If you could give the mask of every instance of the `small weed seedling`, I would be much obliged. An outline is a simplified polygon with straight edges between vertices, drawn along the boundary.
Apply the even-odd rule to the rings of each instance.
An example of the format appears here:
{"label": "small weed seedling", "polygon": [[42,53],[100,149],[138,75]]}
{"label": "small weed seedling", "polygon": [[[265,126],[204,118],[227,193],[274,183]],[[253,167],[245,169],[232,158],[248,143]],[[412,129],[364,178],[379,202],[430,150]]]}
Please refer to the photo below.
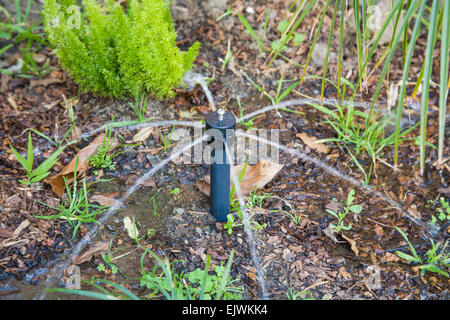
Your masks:
{"label": "small weed seedling", "polygon": [[[262,224],[262,225],[253,219],[255,215],[255,211],[251,209],[257,207],[262,207],[262,203],[266,198],[272,196],[268,193],[258,193],[255,186],[253,191],[245,201],[245,209],[248,215],[249,224],[251,229],[256,231],[264,229],[267,226],[266,223]],[[227,214],[227,222],[224,226],[224,230],[225,228],[230,236],[233,232],[233,229],[237,228],[244,225],[240,204],[238,199],[234,199],[235,190],[233,185],[231,195],[230,193],[231,212],[236,212],[236,214]],[[248,162],[247,162],[239,177],[239,184],[242,179],[246,169]]]}
{"label": "small weed seedling", "polygon": [[[277,89],[275,96],[273,96],[265,90],[263,88],[250,78],[250,76],[242,70],[239,70],[245,77],[258,91],[264,95],[270,100],[273,105],[280,103],[285,97],[291,93],[293,89],[299,85],[300,81],[298,81],[292,84],[287,88],[282,92],[284,82],[287,82],[291,80],[284,80],[283,76],[279,79]],[[281,107],[276,110],[280,110],[294,113],[301,114],[300,112],[287,108]]]}
{"label": "small weed seedling", "polygon": [[[31,23],[28,18],[31,11],[31,5],[36,1],[32,0],[26,0],[26,2],[25,10],[22,10],[20,3],[25,1],[21,0],[14,0],[16,11],[15,16],[9,13],[4,7],[0,5],[0,40],[13,41],[14,43],[8,44],[4,47],[0,47],[0,55],[15,45],[20,46],[19,50],[22,54],[22,58],[18,59],[18,63],[11,68],[5,69],[0,69],[0,73],[10,74],[17,73],[17,77],[28,78],[32,78],[33,75],[41,77],[51,71],[48,58],[41,66],[37,63],[34,55],[45,42],[44,35],[42,31],[41,19]],[[16,68],[18,70],[11,71]]]}
{"label": "small weed seedling", "polygon": [[325,210],[334,217],[338,219],[337,225],[331,224],[331,227],[335,233],[339,233],[342,230],[349,230],[353,227],[351,223],[349,225],[345,225],[344,220],[346,216],[350,211],[354,213],[354,214],[358,214],[362,211],[362,206],[360,205],[353,205],[354,197],[355,193],[354,189],[351,189],[348,195],[346,203],[343,211],[340,211],[337,213],[329,209]]}
{"label": "small weed seedling", "polygon": [[[167,300],[207,300],[216,299],[237,300],[242,298],[243,288],[232,286],[238,279],[232,280],[230,273],[231,266],[234,254],[234,249],[231,252],[226,266],[214,266],[214,275],[209,274],[210,256],[206,257],[205,267],[204,271],[198,268],[195,270],[186,274],[183,273],[177,274],[174,269],[174,265],[177,261],[170,263],[167,257],[163,260],[151,251],[150,252],[156,263],[151,272],[147,272],[143,265],[143,260],[149,249],[141,256],[141,286],[144,286],[153,291],[149,296],[154,297],[162,293]],[[158,273],[158,267],[162,269],[162,272]]]}
{"label": "small weed seedling", "polygon": [[315,300],[312,295],[310,291],[306,290],[300,291],[296,293],[294,293],[294,291],[291,287],[289,291],[286,295],[288,300],[298,300],[299,297],[299,300]]}
{"label": "small weed seedling", "polygon": [[[276,40],[271,42],[271,46],[272,50],[277,52],[284,51],[289,51],[287,50],[289,49],[287,45],[292,39],[292,43],[294,47],[296,47],[306,40],[303,34],[295,32],[294,34],[288,34],[288,36],[284,39]],[[280,33],[280,34],[284,35],[288,26],[288,22],[287,20],[283,20],[279,23],[277,28]]]}
{"label": "small weed seedling", "polygon": [[103,258],[104,263],[100,263],[97,267],[97,270],[101,272],[116,274],[119,270],[117,266],[114,264],[112,262],[114,258],[113,256],[112,247],[113,240],[111,240],[107,254],[101,254],[102,260]]}
{"label": "small weed seedling", "polygon": [[50,171],[49,171],[58,160],[61,153],[65,147],[61,147],[57,150],[34,170],[33,169],[34,160],[33,149],[33,145],[31,136],[31,132],[29,132],[28,137],[27,157],[26,159],[21,155],[10,145],[10,147],[15,157],[22,166],[26,171],[27,175],[27,180],[19,180],[20,183],[28,185],[42,180],[50,174]]}
{"label": "small weed seedling", "polygon": [[[250,130],[255,129],[253,119],[250,119],[246,121],[244,120],[243,119],[240,123],[245,129],[246,130]],[[240,113],[240,117],[244,117],[242,107],[240,99],[238,95],[236,95],[236,98],[238,105]]]}
{"label": "small weed seedling", "polygon": [[264,53],[264,45],[265,37],[267,30],[269,18],[269,13],[267,10],[264,24],[264,28],[262,33],[261,36],[258,36],[255,31],[244,16],[243,15],[239,13],[237,15],[241,22],[244,26],[249,34],[253,37],[256,42],[258,46],[258,49],[260,54]]}
{"label": "small weed seedling", "polygon": [[163,134],[165,133],[159,134],[161,140],[163,144],[163,151],[166,152],[170,148],[172,140],[172,135],[174,130],[174,126],[172,126],[172,128],[169,134],[165,135],[167,134]]}
{"label": "small weed seedling", "polygon": [[129,104],[137,116],[140,123],[150,120],[145,118],[146,111],[147,107],[148,97],[146,94],[140,94],[139,91],[136,95],[135,102],[134,104],[130,103]]}
{"label": "small weed seedling", "polygon": [[116,170],[115,169],[115,165],[113,163],[113,159],[122,152],[115,152],[111,153],[114,147],[114,144],[111,138],[112,131],[110,126],[107,126],[105,130],[105,136],[103,141],[96,154],[88,158],[88,163],[95,168],[99,169],[103,168],[107,168],[112,171]]}
{"label": "small weed seedling", "polygon": [[425,254],[423,258],[418,255],[414,247],[409,240],[405,233],[399,228],[395,226],[395,228],[402,236],[408,244],[412,255],[404,253],[400,251],[396,251],[396,253],[399,257],[403,259],[420,265],[419,267],[422,271],[422,277],[427,271],[440,274],[449,277],[448,271],[444,270],[450,268],[450,253],[446,253],[446,249],[448,245],[448,241],[447,240],[439,253],[438,253],[441,243],[434,244],[433,238],[431,241],[431,247]]}
{"label": "small weed seedling", "polygon": [[107,208],[89,203],[88,197],[89,187],[84,178],[81,188],[77,189],[77,176],[78,158],[77,158],[74,171],[72,190],[70,189],[68,179],[63,176],[67,195],[67,199],[63,199],[58,207],[54,207],[42,202],[36,201],[59,212],[59,214],[47,216],[35,216],[35,217],[47,220],[52,219],[64,219],[74,228],[72,236],[72,240],[74,239],[78,230],[82,223],[97,223],[96,216],[106,211]]}
{"label": "small weed seedling", "polygon": [[175,188],[169,188],[169,193],[173,195],[177,195],[182,191],[177,187]]}
{"label": "small weed seedling", "polygon": [[159,215],[157,211],[156,201],[155,199],[158,194],[159,193],[161,189],[158,189],[154,195],[149,199],[149,202],[151,202],[153,207],[153,214],[155,218],[159,217]]}
{"label": "small weed seedling", "polygon": [[[385,148],[395,143],[394,134],[386,135],[386,128],[393,123],[390,116],[382,116],[375,114],[372,115],[373,119],[377,119],[366,126],[366,122],[369,121],[368,113],[357,110],[352,102],[345,106],[339,104],[335,104],[335,110],[329,109],[321,105],[314,103],[310,103],[311,106],[324,113],[329,117],[324,121],[333,128],[337,135],[336,138],[321,139],[317,143],[333,142],[337,143],[347,150],[353,161],[365,177],[365,184],[369,184],[373,167],[375,167],[376,161],[381,161]],[[357,156],[366,153],[371,158],[372,162],[368,174],[357,159]],[[404,136],[413,130],[417,125],[402,131],[400,134],[400,139],[405,140]],[[353,86],[352,90],[357,90]],[[352,84],[348,83],[349,87]]]}
{"label": "small weed seedling", "polygon": [[302,217],[302,215],[298,213],[295,209],[289,202],[282,198],[274,196],[270,196],[273,198],[279,199],[280,200],[286,204],[289,208],[289,210],[288,211],[279,209],[275,210],[270,210],[270,212],[275,212],[285,214],[289,217],[295,225],[300,225]]}
{"label": "small weed seedling", "polygon": [[[299,300],[315,300],[312,295],[312,293],[308,290],[298,291],[300,292],[294,293],[294,292],[292,288],[291,287],[289,291],[286,295],[288,300],[297,300],[299,297]],[[328,298],[328,294],[325,294],[322,299],[323,300],[327,300]]]}
{"label": "small weed seedling", "polygon": [[61,138],[60,139],[56,133],[55,134],[55,140],[52,139],[40,131],[33,128],[29,128],[24,131],[30,131],[45,139],[55,146],[60,147],[62,147],[64,143],[73,129],[76,125],[77,124],[73,122],[72,126],[71,126]]}
{"label": "small weed seedling", "polygon": [[443,221],[450,220],[450,206],[449,202],[447,202],[443,196],[442,198],[441,196],[440,201],[442,208],[439,208],[438,211],[438,217],[440,221]]}

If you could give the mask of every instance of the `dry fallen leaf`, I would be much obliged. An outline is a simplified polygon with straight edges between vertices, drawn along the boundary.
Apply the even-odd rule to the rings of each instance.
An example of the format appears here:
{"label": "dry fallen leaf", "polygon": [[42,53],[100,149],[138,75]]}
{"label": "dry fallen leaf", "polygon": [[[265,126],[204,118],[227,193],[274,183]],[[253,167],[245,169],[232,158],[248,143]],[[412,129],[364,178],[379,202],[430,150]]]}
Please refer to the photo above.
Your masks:
{"label": "dry fallen leaf", "polygon": [[143,142],[148,139],[148,138],[153,132],[155,128],[153,127],[144,127],[135,135],[133,137],[133,142]]}
{"label": "dry fallen leaf", "polygon": [[392,253],[388,252],[387,251],[384,255],[384,257],[383,261],[386,262],[396,262],[400,260],[400,258],[396,255]]}
{"label": "dry fallen leaf", "polygon": [[[262,188],[275,177],[276,174],[282,169],[283,165],[273,162],[267,159],[261,159],[254,166],[248,165],[247,166],[240,184],[241,191],[243,196],[250,194],[255,188],[260,189]],[[209,196],[210,194],[210,176],[208,175],[197,181],[197,186],[201,192]],[[233,167],[237,176],[240,176],[243,169],[246,163],[241,164]],[[232,178],[230,177],[232,188]]]}
{"label": "dry fallen leaf", "polygon": [[351,249],[355,254],[357,256],[359,255],[359,251],[356,245],[356,241],[353,239],[348,237],[343,234],[341,234],[342,238],[343,238],[350,244],[351,248]]}
{"label": "dry fallen leaf", "polygon": [[[60,196],[64,194],[65,189],[65,185],[63,177],[73,175],[77,158],[78,158],[78,162],[77,173],[79,175],[83,174],[90,166],[88,162],[88,158],[95,154],[103,142],[105,134],[101,133],[87,146],[79,151],[75,157],[57,174],[47,178],[43,180],[52,186],[52,190]],[[116,145],[116,141],[111,140],[112,147]]]}
{"label": "dry fallen leaf", "polygon": [[90,200],[91,201],[99,203],[101,206],[105,206],[109,207],[114,206],[120,206],[120,201],[112,197],[107,196],[99,194],[95,194],[97,195],[93,195],[89,198]]}
{"label": "dry fallen leaf", "polygon": [[73,265],[77,265],[88,261],[92,259],[93,256],[98,256],[109,251],[109,242],[92,242],[88,250],[83,254],[82,255],[73,257],[72,262]]}
{"label": "dry fallen leaf", "polygon": [[329,149],[325,144],[317,142],[317,138],[308,136],[305,132],[296,134],[296,137],[300,138],[307,146],[321,153],[325,153],[325,154],[329,152]]}

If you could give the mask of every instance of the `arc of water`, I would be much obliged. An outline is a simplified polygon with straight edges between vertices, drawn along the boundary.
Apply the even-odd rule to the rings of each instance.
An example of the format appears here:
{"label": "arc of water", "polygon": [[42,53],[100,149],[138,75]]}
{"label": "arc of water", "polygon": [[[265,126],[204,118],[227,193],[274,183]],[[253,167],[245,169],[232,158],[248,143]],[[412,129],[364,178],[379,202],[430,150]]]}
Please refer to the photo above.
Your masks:
{"label": "arc of water", "polygon": [[278,144],[263,138],[237,131],[234,134],[251,139],[256,140],[265,144],[278,148],[283,151],[287,152],[304,160],[311,162],[317,166],[325,170],[331,174],[336,176],[350,183],[360,189],[368,192],[382,199],[404,214],[405,216],[417,225],[424,228],[425,232],[429,233],[425,225],[422,220],[413,217],[405,210],[401,204],[394,201],[380,192],[366,186],[354,179],[348,176],[343,174],[337,170],[329,166],[321,161],[295,149],[289,148]]}
{"label": "arc of water", "polygon": [[[235,189],[238,199],[243,219],[244,225],[244,229],[247,236],[247,242],[248,242],[252,260],[255,266],[257,273],[258,281],[261,287],[262,297],[265,301],[269,299],[269,295],[267,290],[267,286],[264,279],[264,272],[261,266],[260,261],[257,255],[256,250],[256,244],[250,226],[250,224],[244,201],[240,187],[239,181],[236,173],[232,164],[230,167],[231,175]],[[229,163],[233,164],[231,153],[227,144],[225,143],[226,154]]]}
{"label": "arc of water", "polygon": [[[198,122],[188,121],[164,120],[154,122],[146,122],[135,124],[129,124],[113,126],[111,128],[112,132],[115,129],[125,127],[129,127],[129,130],[136,130],[142,128],[150,127],[175,126],[175,125],[179,126],[196,127],[203,128],[204,124]],[[78,141],[81,139],[89,137],[97,133],[104,131],[108,127],[109,123],[107,123],[96,129],[92,130],[81,135],[77,140]]]}
{"label": "arc of water", "polygon": [[[129,127],[130,130],[135,130],[146,127],[178,126],[193,127],[202,128],[206,126],[202,123],[189,121],[163,120],[155,122],[145,122],[136,124],[134,123],[130,124],[126,121],[116,123],[111,127],[111,131],[115,131],[115,129],[126,127]],[[63,145],[64,148],[78,142],[82,139],[90,137],[100,132],[102,132],[108,127],[109,123],[106,123],[97,128],[82,134],[77,138],[70,141]],[[51,145],[48,141],[45,145],[41,145],[37,146],[33,149],[33,154],[37,155],[41,153],[40,149],[47,148]]]}
{"label": "arc of water", "polygon": [[[208,138],[208,134],[198,138],[183,148],[175,152],[152,168],[138,179],[133,185],[114,205],[109,208],[95,226],[90,229],[71,251],[71,256],[79,254],[87,244],[96,234],[100,226],[104,224],[110,217],[115,210],[122,206],[129,196],[133,193],[147,180],[168,163],[196,145],[204,141]],[[55,264],[61,263],[51,271],[55,277],[48,276],[46,282],[45,288],[48,289],[50,285],[61,277],[62,271],[66,269],[71,263],[71,257],[67,258],[65,262],[60,261],[65,259],[62,257]],[[45,298],[47,294],[45,290],[44,290],[39,299],[41,300]]]}
{"label": "arc of water", "polygon": [[302,99],[297,99],[285,101],[274,105],[270,105],[243,116],[237,119],[236,122],[240,122],[246,120],[262,113],[281,108],[298,105],[308,104],[315,103],[324,104],[334,106],[337,104],[346,105],[354,104],[352,105],[366,108],[370,108],[370,104],[367,104],[359,102],[347,101],[348,100],[339,102],[338,100],[332,99],[326,99],[326,98],[322,101],[310,98],[300,98]]}
{"label": "arc of water", "polygon": [[212,109],[212,111],[216,111],[216,108],[213,96],[206,83],[205,78],[203,75],[190,71],[185,74],[183,80],[186,84],[192,88],[194,87],[196,83],[200,84],[205,94]]}

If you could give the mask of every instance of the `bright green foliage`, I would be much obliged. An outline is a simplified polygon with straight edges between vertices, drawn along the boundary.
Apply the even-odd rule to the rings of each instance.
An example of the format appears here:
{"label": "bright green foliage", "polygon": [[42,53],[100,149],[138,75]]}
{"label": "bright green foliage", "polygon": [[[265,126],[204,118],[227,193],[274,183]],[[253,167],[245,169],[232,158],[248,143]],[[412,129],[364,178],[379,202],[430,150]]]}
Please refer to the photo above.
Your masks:
{"label": "bright green foliage", "polygon": [[63,68],[67,69],[82,90],[94,92],[101,95],[120,97],[133,95],[137,92],[143,92],[158,98],[170,97],[174,94],[173,88],[179,84],[185,72],[191,68],[200,46],[197,41],[187,52],[181,52],[175,44],[176,34],[169,8],[164,0],[128,0],[126,10],[116,1],[108,0],[103,4],[96,0],[82,0],[83,10],[79,10],[75,0],[45,0],[43,14],[45,25],[49,40],[56,48],[56,53]]}
{"label": "bright green foliage", "polygon": [[331,227],[335,233],[339,233],[342,230],[350,230],[352,227],[352,223],[348,224],[350,225],[345,225],[344,219],[350,211],[354,213],[355,215],[359,214],[362,210],[362,206],[360,205],[353,205],[354,197],[355,193],[354,189],[351,189],[347,197],[347,200],[345,204],[344,210],[341,210],[337,213],[329,209],[325,210],[334,217],[338,219],[338,221],[337,225],[331,224]]}
{"label": "bright green foliage", "polygon": [[96,154],[88,158],[88,163],[94,167],[99,169],[102,168],[107,168],[112,171],[116,170],[115,169],[115,165],[113,163],[113,159],[122,152],[113,152],[111,155],[111,151],[114,147],[114,143],[111,139],[111,135],[112,131],[109,125],[105,130],[105,136],[102,144]]}
{"label": "bright green foliage", "polygon": [[[167,300],[209,300],[213,299],[218,300],[222,299],[227,300],[238,300],[242,298],[243,287],[234,286],[234,283],[240,279],[232,279],[230,272],[232,262],[234,254],[234,250],[231,251],[226,265],[214,266],[214,274],[209,274],[210,256],[208,255],[205,262],[205,270],[199,268],[187,273],[175,273],[174,266],[174,262],[170,263],[167,258],[162,259],[154,253],[149,251],[156,263],[151,272],[147,272],[144,267],[143,262],[148,250],[141,256],[141,271],[142,275],[140,279],[141,285],[154,291],[147,297],[154,297],[161,293],[164,295]],[[157,271],[158,267],[163,270],[159,274]]]}
{"label": "bright green foliage", "polygon": [[449,241],[446,241],[439,253],[439,248],[441,247],[441,243],[439,241],[436,245],[433,240],[434,239],[430,239],[431,244],[431,248],[425,253],[425,256],[421,257],[418,255],[414,247],[410,241],[405,233],[399,228],[395,226],[395,229],[399,232],[409,245],[410,251],[412,255],[399,251],[396,251],[396,254],[401,258],[409,262],[420,264],[419,269],[422,270],[421,274],[424,275],[427,271],[437,273],[449,277],[448,270],[450,266],[450,253],[447,253],[446,249]]}
{"label": "bright green foliage", "polygon": [[[88,195],[90,191],[90,186],[93,184],[88,184],[84,178],[80,189],[76,186],[78,185],[77,176],[78,158],[77,158],[74,171],[72,189],[71,191],[67,177],[63,177],[67,196],[67,199],[62,199],[58,207],[54,207],[40,201],[36,201],[41,204],[57,211],[58,213],[54,215],[44,216],[35,216],[36,218],[40,218],[45,220],[58,219],[64,219],[73,227],[72,240],[75,238],[76,234],[82,223],[97,223],[96,216],[108,210],[107,208],[99,205],[95,205],[89,202]],[[105,181],[110,181],[108,180],[100,180],[96,182]]]}
{"label": "bright green foliage", "polygon": [[27,180],[19,180],[20,183],[28,185],[42,180],[50,174],[50,170],[53,166],[59,159],[59,156],[65,147],[61,147],[42,163],[34,170],[33,169],[34,160],[32,139],[31,136],[31,132],[29,132],[28,138],[27,155],[26,159],[10,145],[11,150],[18,161],[23,167],[27,173]]}

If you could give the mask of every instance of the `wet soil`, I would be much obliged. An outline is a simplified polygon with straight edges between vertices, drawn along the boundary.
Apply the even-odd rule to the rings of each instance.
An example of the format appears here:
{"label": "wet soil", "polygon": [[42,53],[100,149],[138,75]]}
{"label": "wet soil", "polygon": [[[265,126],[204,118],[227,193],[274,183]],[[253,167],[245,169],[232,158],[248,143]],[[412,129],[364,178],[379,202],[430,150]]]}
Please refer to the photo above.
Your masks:
{"label": "wet soil", "polygon": [[[433,273],[421,274],[420,270],[397,257],[396,250],[408,253],[408,245],[393,226],[405,231],[420,255],[429,249],[429,240],[441,241],[449,239],[450,225],[438,222],[438,228],[426,223],[427,230],[416,225],[402,213],[385,202],[343,181],[311,163],[280,152],[281,171],[262,191],[272,193],[256,216],[258,222],[268,224],[263,230],[254,232],[257,248],[271,299],[286,299],[288,291],[310,291],[315,299],[448,299],[449,278]],[[61,136],[71,125],[64,100],[75,97],[74,106],[78,132],[87,132],[107,122],[114,116],[115,120],[129,120],[135,117],[127,101],[100,98],[87,93],[77,94],[77,86],[60,68],[51,50],[43,49],[55,70],[44,78],[45,82],[1,76],[0,106],[2,110],[0,140],[0,299],[29,299],[41,297],[43,289],[63,285],[52,272],[58,258],[71,257],[72,249],[94,224],[85,224],[71,241],[72,228],[64,220],[42,220],[33,216],[54,214],[53,210],[40,204],[35,199],[55,206],[60,200],[47,184],[41,183],[27,187],[16,181],[25,174],[9,150],[9,142],[22,152],[26,151],[26,128],[35,128],[52,137]],[[231,275],[240,279],[236,284],[244,287],[244,299],[261,298],[260,288],[244,230],[238,228],[230,236],[209,213],[208,198],[197,189],[195,182],[209,172],[207,165],[182,165],[173,161],[136,192],[102,225],[92,243],[97,241],[112,242],[110,251],[119,270],[117,274],[97,271],[102,259],[99,255],[79,265],[82,279],[103,278],[123,284],[142,298],[150,292],[139,285],[141,256],[149,249],[176,262],[177,272],[187,272],[204,267],[204,258],[209,253],[213,265],[225,264],[232,249],[236,251]],[[296,65],[304,63],[311,39],[285,54],[292,62],[278,58],[267,71],[264,66],[266,56],[260,54],[253,38],[247,34],[236,16],[229,16],[219,21],[202,1],[174,2],[172,8],[182,49],[198,39],[203,45],[193,70],[213,79],[208,85],[217,104],[240,116],[236,95],[240,96],[245,114],[270,104],[269,100],[255,89],[238,70],[243,70],[271,93],[275,93],[278,78],[296,79],[303,69]],[[400,170],[396,171],[378,161],[370,185],[404,207],[408,213],[427,223],[436,212],[439,197],[449,198],[449,166],[436,166],[436,150],[429,148],[423,177],[419,176],[418,165],[419,148],[412,142],[405,142],[400,149]],[[359,181],[365,179],[345,149],[329,144],[331,151],[327,154],[319,153],[305,145],[296,135],[304,132],[319,139],[336,137],[334,133],[324,122],[325,116],[307,105],[292,107],[297,113],[269,111],[253,119],[255,128],[280,129],[280,144],[302,151]],[[113,181],[96,184],[92,193],[118,198],[141,176],[169,154],[163,150],[160,132],[169,133],[170,127],[157,129],[141,146],[128,147],[115,160],[116,171],[103,170],[99,175],[90,170],[85,174],[88,181],[109,178]],[[159,102],[151,100],[147,115],[157,119],[200,120],[208,111],[208,100],[198,85],[192,92],[179,88],[175,99]],[[335,201],[344,202],[351,188],[356,189],[355,203],[363,206],[361,215],[346,218],[353,227],[334,242],[323,232],[335,219],[324,210],[339,207]],[[260,26],[267,7],[271,11],[266,46],[279,37],[275,28],[290,4],[284,1],[255,1],[252,5],[256,14],[246,15],[253,26]],[[320,80],[309,80],[285,99],[298,98],[300,93],[317,98],[320,92]],[[41,162],[56,149],[43,139],[33,135],[36,162]],[[65,151],[51,173],[56,173],[73,158],[77,151],[89,144],[92,136]],[[128,236],[123,224],[125,216],[134,217],[142,238],[138,244]],[[436,145],[438,127],[436,107],[432,104],[427,141]],[[272,211],[289,209],[280,198],[290,203],[303,218],[297,225],[288,215]],[[234,62],[222,71],[219,59],[226,55],[228,38],[232,44]],[[350,44],[345,51],[344,74],[355,66],[355,55]],[[303,24],[301,32],[308,36],[315,21],[312,14]],[[136,132],[125,128],[115,131],[129,141]],[[50,293],[45,298],[75,299],[80,297]],[[239,0],[228,4],[237,12],[245,12]],[[374,84],[370,84],[360,102],[369,101]],[[368,172],[371,160],[362,155],[359,161]],[[394,68],[389,81],[399,81],[402,73]],[[393,152],[389,147],[382,160],[393,163]],[[146,255],[143,266],[149,271],[155,262]],[[380,283],[372,285],[374,270],[379,270]],[[322,74],[320,65],[311,67],[310,74]],[[326,98],[335,98],[336,92],[330,88],[325,91]],[[30,223],[17,235],[13,234],[25,220]],[[412,66],[418,70],[422,59],[419,55]],[[435,104],[438,94],[434,91],[430,100]],[[176,188],[181,190],[177,195],[170,192]],[[331,62],[331,73],[337,67]],[[424,44],[421,36],[419,46]]]}

